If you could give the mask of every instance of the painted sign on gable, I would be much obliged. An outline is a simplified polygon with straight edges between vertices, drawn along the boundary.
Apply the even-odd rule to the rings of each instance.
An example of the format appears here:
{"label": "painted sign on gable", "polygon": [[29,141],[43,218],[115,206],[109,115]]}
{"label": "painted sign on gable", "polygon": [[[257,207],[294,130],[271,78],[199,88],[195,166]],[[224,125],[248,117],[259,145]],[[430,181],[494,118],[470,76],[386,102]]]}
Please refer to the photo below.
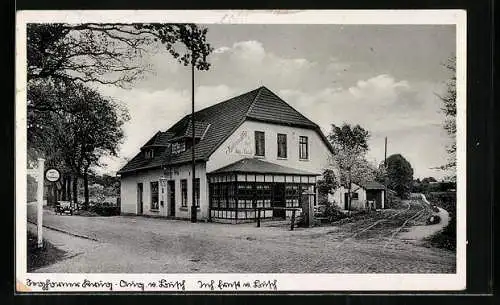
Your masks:
{"label": "painted sign on gable", "polygon": [[242,131],[226,148],[226,154],[247,155],[252,155],[253,153],[252,139],[247,131]]}

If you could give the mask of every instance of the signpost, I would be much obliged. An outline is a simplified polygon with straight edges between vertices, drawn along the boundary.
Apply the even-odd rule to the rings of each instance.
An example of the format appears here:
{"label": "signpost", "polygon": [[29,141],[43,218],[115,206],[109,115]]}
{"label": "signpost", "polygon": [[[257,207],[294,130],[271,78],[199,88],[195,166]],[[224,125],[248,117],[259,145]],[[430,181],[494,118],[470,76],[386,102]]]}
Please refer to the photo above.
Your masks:
{"label": "signpost", "polygon": [[50,168],[45,171],[45,179],[50,182],[52,187],[49,191],[50,196],[48,194],[47,196],[48,200],[50,198],[50,204],[55,204],[57,200],[57,191],[53,190],[57,189],[56,182],[60,180],[61,175],[59,171],[54,168]]}
{"label": "signpost", "polygon": [[38,176],[37,199],[37,244],[38,248],[42,248],[43,246],[42,230],[43,214],[43,203],[44,181],[44,164],[45,160],[42,158],[38,158]]}
{"label": "signpost", "polygon": [[45,172],[45,177],[48,181],[53,182],[57,182],[60,178],[60,174],[58,170],[53,168],[49,169]]}

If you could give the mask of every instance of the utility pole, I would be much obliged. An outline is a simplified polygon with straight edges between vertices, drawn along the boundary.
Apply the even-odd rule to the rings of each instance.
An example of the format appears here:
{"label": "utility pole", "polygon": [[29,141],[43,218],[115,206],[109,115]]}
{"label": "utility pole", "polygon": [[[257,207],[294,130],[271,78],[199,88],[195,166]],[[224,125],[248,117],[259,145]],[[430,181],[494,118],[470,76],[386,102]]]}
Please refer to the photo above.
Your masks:
{"label": "utility pole", "polygon": [[192,51],[191,65],[192,83],[192,112],[191,116],[192,130],[192,145],[191,149],[192,155],[192,171],[191,169],[192,175],[192,196],[191,217],[191,222],[197,222],[197,209],[195,199],[195,142],[195,129],[194,106],[194,77],[195,63],[194,52]]}
{"label": "utility pole", "polygon": [[384,188],[385,186],[384,195],[384,208],[387,203],[387,162],[387,137],[385,137],[385,141],[384,158]]}
{"label": "utility pole", "polygon": [[384,157],[384,166],[386,165],[387,157],[387,137],[385,137],[385,142]]}

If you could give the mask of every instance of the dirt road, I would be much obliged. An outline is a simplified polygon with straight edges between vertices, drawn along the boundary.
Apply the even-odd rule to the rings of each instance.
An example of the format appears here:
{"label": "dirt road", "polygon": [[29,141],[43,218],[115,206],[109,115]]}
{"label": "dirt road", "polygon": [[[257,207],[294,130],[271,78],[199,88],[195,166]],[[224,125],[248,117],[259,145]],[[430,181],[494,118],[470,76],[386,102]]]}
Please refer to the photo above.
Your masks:
{"label": "dirt road", "polygon": [[[44,224],[74,234],[89,237],[85,238],[45,229],[45,237],[68,253],[67,258],[57,263],[35,270],[40,272],[174,273],[213,272],[268,273],[280,272],[297,273],[444,273],[455,272],[455,254],[445,250],[425,247],[398,238],[398,234],[409,226],[421,222],[427,212],[426,207],[418,202],[408,201],[397,209],[374,212],[351,223],[290,231],[287,224],[274,226],[264,223],[260,229],[253,224],[230,225],[210,223],[192,223],[185,221],[123,216],[107,217],[58,216],[47,210],[44,215]],[[35,207],[29,207],[28,214],[30,219],[35,220]]]}

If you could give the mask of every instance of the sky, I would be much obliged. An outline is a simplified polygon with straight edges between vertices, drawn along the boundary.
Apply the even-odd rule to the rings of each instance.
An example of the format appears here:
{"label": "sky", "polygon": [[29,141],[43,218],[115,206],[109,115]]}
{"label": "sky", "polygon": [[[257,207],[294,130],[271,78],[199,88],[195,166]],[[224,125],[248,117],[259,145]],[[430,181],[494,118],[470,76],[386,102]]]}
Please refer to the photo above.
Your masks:
{"label": "sky", "polygon": [[[440,179],[448,174],[434,168],[447,162],[446,146],[452,141],[442,128],[444,117],[440,110],[441,103],[437,95],[443,93],[451,73],[441,65],[456,53],[455,25],[233,25],[211,24],[208,28],[207,39],[214,49],[208,60],[212,65],[209,71],[197,71],[195,75],[195,110],[201,109],[262,86],[266,86],[307,117],[320,126],[325,135],[331,131],[331,124],[359,124],[370,132],[368,160],[377,164],[384,159],[384,137],[388,138],[387,155],[402,154],[413,167],[415,179],[431,176]],[[126,89],[109,86],[100,86],[101,93],[122,103],[128,108],[131,119],[124,125],[125,137],[119,148],[119,158],[103,158],[104,172],[113,174],[138,153],[141,146],[159,130],[164,131],[191,111],[191,70],[174,61],[167,52],[159,51],[143,57],[143,63],[150,67],[150,72]]]}

